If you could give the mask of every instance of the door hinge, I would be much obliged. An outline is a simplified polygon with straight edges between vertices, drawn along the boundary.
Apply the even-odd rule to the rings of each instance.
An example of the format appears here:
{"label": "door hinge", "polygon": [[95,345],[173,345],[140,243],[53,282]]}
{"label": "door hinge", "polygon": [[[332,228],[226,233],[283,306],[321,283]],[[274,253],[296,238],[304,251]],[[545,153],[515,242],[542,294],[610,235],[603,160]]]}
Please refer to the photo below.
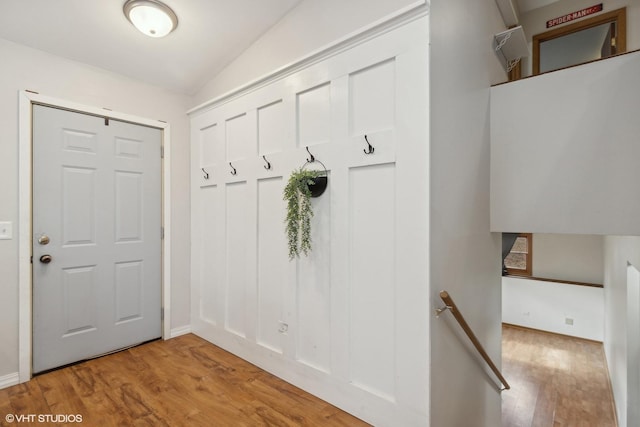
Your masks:
{"label": "door hinge", "polygon": [[161,146],[161,151],[160,149],[161,153],[161,158],[164,159],[164,146]]}
{"label": "door hinge", "polygon": [[110,118],[106,117],[104,119],[104,124],[105,126],[109,126],[109,119]]}
{"label": "door hinge", "polygon": [[164,309],[165,308],[161,307],[161,320],[164,320]]}
{"label": "door hinge", "polygon": [[30,263],[33,264],[33,256],[31,256],[30,259]]}
{"label": "door hinge", "polygon": [[165,234],[164,227],[161,227],[161,240],[163,240],[165,236]]}

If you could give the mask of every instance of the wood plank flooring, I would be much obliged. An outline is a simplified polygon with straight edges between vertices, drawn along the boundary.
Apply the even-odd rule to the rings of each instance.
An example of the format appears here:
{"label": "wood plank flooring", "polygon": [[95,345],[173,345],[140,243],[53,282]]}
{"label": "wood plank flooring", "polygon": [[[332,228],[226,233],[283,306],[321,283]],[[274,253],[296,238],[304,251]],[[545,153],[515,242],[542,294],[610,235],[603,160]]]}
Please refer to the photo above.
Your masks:
{"label": "wood plank flooring", "polygon": [[595,342],[507,325],[503,325],[503,348],[502,371],[512,389],[503,391],[502,423],[503,427],[616,427],[611,388],[602,344]]}
{"label": "wood plank flooring", "polygon": [[[0,426],[48,425],[65,426],[208,426],[345,426],[354,427],[368,424],[193,335],[189,334],[166,341],[157,341],[97,359],[85,362],[41,375],[26,383],[0,390]],[[8,423],[4,417],[8,414],[18,415],[43,414],[82,415],[82,423],[42,423],[37,419],[32,422]]]}

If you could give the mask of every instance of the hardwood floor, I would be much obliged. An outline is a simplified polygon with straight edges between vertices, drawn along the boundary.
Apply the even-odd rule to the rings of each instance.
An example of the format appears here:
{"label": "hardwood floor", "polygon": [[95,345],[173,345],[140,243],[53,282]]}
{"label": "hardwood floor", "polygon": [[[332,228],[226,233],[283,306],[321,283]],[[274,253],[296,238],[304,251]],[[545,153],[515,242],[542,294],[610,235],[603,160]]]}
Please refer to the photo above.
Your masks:
{"label": "hardwood floor", "polygon": [[[242,360],[194,335],[189,334],[166,341],[157,341],[107,356],[37,376],[31,382],[0,390],[0,426],[48,425],[67,426],[225,426],[364,426],[368,424]],[[36,416],[32,422],[6,422],[6,414],[20,416],[41,415],[82,415],[82,423],[41,423]]]}
{"label": "hardwood floor", "polygon": [[503,325],[503,348],[502,371],[512,389],[503,391],[502,427],[616,427],[611,388],[602,344],[595,342],[506,325]]}

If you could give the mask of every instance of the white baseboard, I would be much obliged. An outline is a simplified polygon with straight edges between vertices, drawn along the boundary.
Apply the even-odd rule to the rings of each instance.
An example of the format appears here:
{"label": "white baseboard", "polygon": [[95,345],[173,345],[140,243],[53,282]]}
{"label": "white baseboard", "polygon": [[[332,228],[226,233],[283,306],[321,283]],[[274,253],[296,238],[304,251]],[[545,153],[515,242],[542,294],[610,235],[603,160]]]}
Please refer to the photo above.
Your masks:
{"label": "white baseboard", "polygon": [[183,335],[191,333],[191,328],[190,324],[185,326],[180,327],[172,329],[171,329],[169,338],[174,338]]}
{"label": "white baseboard", "polygon": [[9,374],[8,375],[0,376],[0,389],[1,389],[13,386],[19,384],[19,374],[20,373],[17,372]]}

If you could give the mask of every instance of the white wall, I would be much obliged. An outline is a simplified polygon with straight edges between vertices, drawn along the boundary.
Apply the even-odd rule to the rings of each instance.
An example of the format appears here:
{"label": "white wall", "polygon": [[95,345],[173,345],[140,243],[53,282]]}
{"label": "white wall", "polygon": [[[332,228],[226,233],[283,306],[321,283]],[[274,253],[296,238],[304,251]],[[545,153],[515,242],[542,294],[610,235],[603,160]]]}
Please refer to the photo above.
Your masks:
{"label": "white wall", "polygon": [[426,3],[426,0],[304,0],[248,49],[217,75],[199,91],[195,94],[195,104],[198,105],[261,77],[327,46],[392,14],[397,14],[414,6]]}
{"label": "white wall", "polygon": [[[501,238],[489,232],[489,85],[507,79],[492,46],[493,35],[505,29],[494,0],[432,0],[431,5],[431,56],[430,60],[431,114],[431,202],[430,287],[434,308],[443,305],[438,295],[440,290],[448,290],[481,342],[499,367],[501,359],[501,272],[500,268]],[[501,399],[492,375],[483,373],[485,366],[448,312],[431,322],[431,425],[435,427],[499,426],[501,422]]]}
{"label": "white wall", "polygon": [[[522,25],[527,39],[529,43],[530,53],[532,48],[532,36],[548,31],[545,24],[549,20],[593,5],[599,3],[592,0],[563,0],[554,2],[552,4],[520,14],[520,25]],[[603,13],[609,12],[623,7],[627,7],[627,51],[640,49],[640,2],[625,0],[603,0],[604,8]],[[523,75],[530,75],[532,63],[531,57],[523,59]],[[571,22],[553,27],[554,28],[559,28],[579,21],[571,21]],[[595,14],[585,18],[586,19],[596,16]]]}
{"label": "white wall", "polygon": [[[638,372],[640,361],[637,357],[627,360],[629,344],[627,335],[628,331],[627,321],[628,317],[627,267],[629,263],[640,270],[640,237],[628,237],[606,236],[605,241],[605,276],[604,280],[605,300],[605,323],[604,346],[616,404],[618,418],[620,427],[635,427],[635,423],[627,422],[627,407],[640,407],[640,402],[627,401],[627,388],[629,384],[627,377],[630,372]],[[628,363],[635,363],[635,369],[628,368]],[[637,348],[637,342],[631,344],[631,348]]]}
{"label": "white wall", "polygon": [[640,235],[640,198],[628,196],[637,193],[637,184],[640,180],[640,170],[637,166],[640,150],[637,139],[640,129],[637,112],[640,107],[640,86],[636,83],[640,71],[640,51],[608,59],[493,87],[491,93],[491,230],[504,232],[563,233],[617,235]]}
{"label": "white wall", "polygon": [[[513,277],[502,277],[502,321],[506,323],[567,335],[598,341],[603,341],[604,316],[604,293],[603,288],[556,283]],[[573,324],[566,324],[566,318],[573,319]]]}
{"label": "white wall", "polygon": [[172,300],[172,328],[189,325],[189,193],[188,189],[189,141],[188,121],[185,113],[190,98],[179,95],[99,69],[50,55],[0,39],[0,55],[3,59],[0,69],[0,115],[3,119],[0,131],[0,175],[1,188],[0,221],[13,221],[14,240],[0,240],[0,378],[18,371],[18,123],[18,91],[26,89],[36,91],[44,95],[91,106],[108,108],[117,111],[147,118],[167,121],[171,125],[172,195]]}
{"label": "white wall", "polygon": [[533,234],[533,242],[532,277],[582,282],[596,284],[602,284],[604,275],[604,236],[592,235],[546,234]]}

